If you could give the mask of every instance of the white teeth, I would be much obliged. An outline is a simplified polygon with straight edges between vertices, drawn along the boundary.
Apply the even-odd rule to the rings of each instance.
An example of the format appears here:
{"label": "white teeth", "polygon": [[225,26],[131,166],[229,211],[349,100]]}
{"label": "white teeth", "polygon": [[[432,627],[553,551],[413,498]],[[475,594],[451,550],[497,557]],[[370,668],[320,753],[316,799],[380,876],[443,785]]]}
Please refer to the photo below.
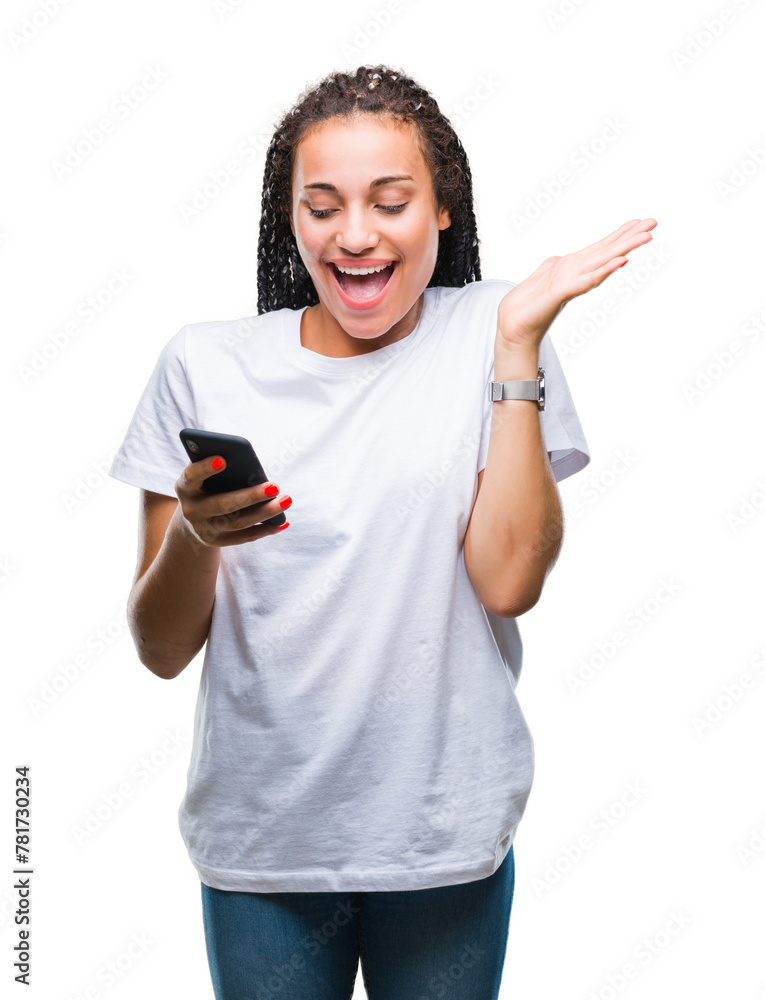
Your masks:
{"label": "white teeth", "polygon": [[355,268],[345,267],[335,264],[334,266],[343,274],[362,275],[380,272],[390,266],[391,261],[389,264],[385,264],[378,267],[371,268]]}

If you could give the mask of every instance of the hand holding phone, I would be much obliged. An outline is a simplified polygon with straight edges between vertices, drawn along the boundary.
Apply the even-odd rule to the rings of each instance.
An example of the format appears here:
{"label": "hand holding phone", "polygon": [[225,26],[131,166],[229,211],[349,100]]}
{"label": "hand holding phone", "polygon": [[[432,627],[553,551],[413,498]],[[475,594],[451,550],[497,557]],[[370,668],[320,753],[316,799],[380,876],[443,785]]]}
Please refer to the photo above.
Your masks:
{"label": "hand holding phone", "polygon": [[[184,517],[195,536],[205,544],[216,546],[238,544],[276,533],[289,525],[280,505],[290,506],[292,498],[275,494],[272,499],[265,491],[268,479],[250,443],[246,438],[235,435],[184,428],[179,433],[182,444],[192,460],[182,473],[175,485]],[[226,464],[219,471],[211,463],[218,455]]]}

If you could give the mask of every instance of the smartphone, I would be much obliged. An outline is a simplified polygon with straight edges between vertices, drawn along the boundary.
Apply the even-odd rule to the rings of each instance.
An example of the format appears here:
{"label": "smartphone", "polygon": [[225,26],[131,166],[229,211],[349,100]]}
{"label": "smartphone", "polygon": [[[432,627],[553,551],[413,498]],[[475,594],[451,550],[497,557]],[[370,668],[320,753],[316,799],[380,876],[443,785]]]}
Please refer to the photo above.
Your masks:
{"label": "smartphone", "polygon": [[[205,479],[200,486],[210,494],[230,491],[254,486],[269,481],[250,442],[245,437],[223,433],[188,428],[184,428],[178,433],[182,443],[192,461],[197,461],[220,454],[226,461],[225,469]],[[280,525],[286,523],[286,516],[283,512],[261,522],[265,524]],[[264,500],[243,508],[246,512],[270,501]]]}

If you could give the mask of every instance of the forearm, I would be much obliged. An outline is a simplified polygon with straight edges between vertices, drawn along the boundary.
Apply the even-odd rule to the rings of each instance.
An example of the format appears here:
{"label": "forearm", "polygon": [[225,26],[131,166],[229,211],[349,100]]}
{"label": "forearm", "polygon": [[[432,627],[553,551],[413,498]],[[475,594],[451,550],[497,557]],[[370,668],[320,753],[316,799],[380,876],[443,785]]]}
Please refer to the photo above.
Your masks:
{"label": "forearm", "polygon": [[[504,616],[515,617],[530,609],[538,601],[546,576],[560,549],[563,531],[563,518],[559,495],[542,435],[540,413],[535,403],[525,400],[499,400],[492,403],[492,422],[486,466],[465,539],[465,560],[469,575],[482,602]],[[495,380],[536,379],[539,363],[539,350],[509,350],[499,343],[495,348]]]}
{"label": "forearm", "polygon": [[220,556],[220,548],[202,546],[184,526],[180,504],[168,524],[162,545],[149,568],[133,586],[128,601],[128,619],[130,629],[140,661],[159,677],[171,679],[177,676],[199,652],[207,638],[211,621]]}

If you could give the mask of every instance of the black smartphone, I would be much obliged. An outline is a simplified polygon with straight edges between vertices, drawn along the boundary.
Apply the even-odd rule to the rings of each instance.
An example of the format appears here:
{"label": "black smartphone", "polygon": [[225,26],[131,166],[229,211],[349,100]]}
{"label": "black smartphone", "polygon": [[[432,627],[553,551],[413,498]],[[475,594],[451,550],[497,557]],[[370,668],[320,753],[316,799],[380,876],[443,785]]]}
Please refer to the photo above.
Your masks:
{"label": "black smartphone", "polygon": [[[201,485],[206,492],[213,493],[225,492],[254,486],[269,481],[251,444],[245,437],[223,433],[188,428],[184,428],[178,433],[182,443],[192,461],[198,461],[216,455],[221,455],[226,461],[225,469],[205,479]],[[265,524],[281,525],[287,521],[283,512],[261,522]],[[264,500],[243,508],[246,512],[270,501]]]}

